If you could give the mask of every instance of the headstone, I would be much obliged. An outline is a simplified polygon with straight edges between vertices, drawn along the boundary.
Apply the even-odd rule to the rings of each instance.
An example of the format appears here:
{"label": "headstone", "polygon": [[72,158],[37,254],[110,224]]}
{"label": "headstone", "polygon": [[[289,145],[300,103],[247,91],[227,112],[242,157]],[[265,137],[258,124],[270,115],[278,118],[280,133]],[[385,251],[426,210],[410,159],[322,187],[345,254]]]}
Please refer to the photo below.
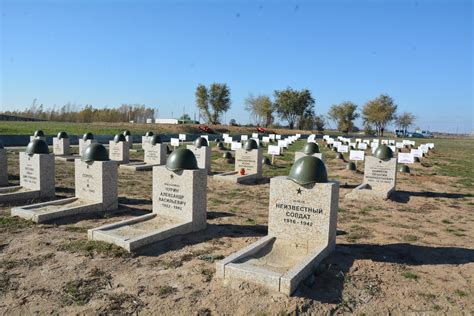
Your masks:
{"label": "headstone", "polygon": [[216,263],[216,276],[228,280],[243,280],[261,285],[272,291],[290,295],[295,291],[300,283],[313,273],[318,264],[335,248],[339,189],[338,183],[334,182],[299,184],[286,177],[279,177],[270,179],[270,189],[268,231],[268,235],[260,240]]}
{"label": "headstone", "polygon": [[[177,235],[185,234],[205,229],[206,225],[207,205],[207,175],[205,169],[183,169],[172,171],[165,166],[154,166],[153,171],[153,213],[92,229],[88,231],[88,239],[93,240],[99,240],[115,244],[129,251],[133,251],[146,245]],[[179,149],[171,154],[176,155],[186,149]]]}
{"label": "headstone", "polygon": [[82,156],[86,148],[93,143],[97,143],[97,140],[93,139],[83,140],[81,137],[79,140],[79,154],[82,158]]}
{"label": "headstone", "polygon": [[196,158],[198,165],[198,167],[202,169],[206,169],[208,175],[211,171],[211,157],[212,153],[211,148],[210,146],[202,146],[199,148],[194,145],[187,145],[187,149],[191,150],[194,154]]}
{"label": "headstone", "polygon": [[109,154],[110,160],[117,161],[118,163],[122,163],[125,164],[129,162],[129,142],[127,141],[123,141],[117,142],[113,141],[109,141]]}
{"label": "headstone", "polygon": [[165,150],[167,149],[165,144],[159,143],[153,145],[149,143],[145,145],[144,152],[144,161],[146,164],[155,165],[164,165],[166,162],[167,151]]}
{"label": "headstone", "polygon": [[60,132],[57,136],[53,138],[53,154],[56,156],[70,156],[70,140],[68,135],[64,132]]}
{"label": "headstone", "polygon": [[255,174],[257,178],[262,178],[262,152],[261,148],[248,151],[244,149],[237,149],[235,155],[235,166],[234,171],[240,172],[243,168],[246,176],[247,175]]}

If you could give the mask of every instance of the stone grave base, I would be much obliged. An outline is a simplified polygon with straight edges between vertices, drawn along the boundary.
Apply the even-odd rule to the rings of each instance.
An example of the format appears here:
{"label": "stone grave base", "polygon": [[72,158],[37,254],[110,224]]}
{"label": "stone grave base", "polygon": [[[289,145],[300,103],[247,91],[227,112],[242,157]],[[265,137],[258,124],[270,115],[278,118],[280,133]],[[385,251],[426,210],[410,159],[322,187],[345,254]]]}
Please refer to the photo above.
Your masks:
{"label": "stone grave base", "polygon": [[74,215],[104,211],[102,203],[96,203],[88,201],[85,201],[76,197],[58,200],[25,206],[11,208],[11,216],[16,216],[33,221],[37,223],[42,223],[50,220]]}
{"label": "stone grave base", "polygon": [[359,200],[382,199],[386,200],[390,198],[393,193],[395,193],[395,188],[393,187],[389,189],[383,190],[379,189],[375,190],[371,188],[369,184],[361,184],[355,188],[349,193],[345,195],[345,199]]}
{"label": "stone grave base", "polygon": [[333,250],[334,246],[320,246],[308,251],[304,246],[292,244],[287,241],[281,240],[273,236],[267,236],[224,259],[216,263],[216,277],[229,280],[233,279],[246,281],[266,287],[272,291],[281,293],[290,296],[297,288],[299,284],[312,274],[319,263]]}
{"label": "stone grave base", "polygon": [[212,178],[218,181],[225,181],[240,184],[252,184],[256,183],[257,180],[262,179],[256,174],[248,174],[242,175],[237,171],[232,171],[234,172],[229,172],[218,174],[213,175]]}
{"label": "stone grave base", "polygon": [[25,188],[21,186],[11,186],[7,187],[0,187],[0,204],[4,203],[20,201],[36,199],[42,197],[40,190],[30,190]]}
{"label": "stone grave base", "polygon": [[119,168],[127,170],[136,171],[143,171],[152,170],[153,166],[158,166],[158,164],[151,164],[143,162],[131,162],[133,163],[124,164],[120,164]]}
{"label": "stone grave base", "polygon": [[75,161],[73,160],[77,159],[81,157],[79,156],[72,155],[64,156],[55,155],[55,160],[70,162]]}
{"label": "stone grave base", "polygon": [[177,235],[181,235],[205,229],[205,225],[193,225],[192,222],[187,222],[167,217],[152,213],[134,218],[88,230],[88,239],[102,241],[115,244],[125,249],[130,252],[142,247]]}

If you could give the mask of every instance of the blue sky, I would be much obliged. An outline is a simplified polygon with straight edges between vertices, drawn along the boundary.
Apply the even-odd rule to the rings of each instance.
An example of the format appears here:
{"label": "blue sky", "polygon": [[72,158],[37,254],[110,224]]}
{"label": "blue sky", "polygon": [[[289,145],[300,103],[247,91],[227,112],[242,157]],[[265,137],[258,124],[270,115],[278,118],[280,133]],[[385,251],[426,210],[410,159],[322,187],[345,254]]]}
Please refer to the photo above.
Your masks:
{"label": "blue sky", "polygon": [[316,100],[316,114],[325,114],[332,104],[350,100],[362,107],[364,103],[382,93],[390,94],[399,106],[399,112],[410,111],[417,116],[416,126],[437,131],[470,132],[473,128],[473,7],[471,1],[203,1],[43,1],[1,0],[1,110],[21,109],[30,105],[35,98],[46,107],[72,102],[80,105],[91,104],[96,107],[111,107],[126,103],[139,103],[158,108],[159,117],[179,116],[184,109],[193,117],[195,112],[194,92],[198,83],[226,82],[231,88],[232,106],[226,116],[227,122],[233,117],[242,124],[250,119],[242,104],[249,93],[272,95],[274,90],[289,87],[297,89],[309,88]]}

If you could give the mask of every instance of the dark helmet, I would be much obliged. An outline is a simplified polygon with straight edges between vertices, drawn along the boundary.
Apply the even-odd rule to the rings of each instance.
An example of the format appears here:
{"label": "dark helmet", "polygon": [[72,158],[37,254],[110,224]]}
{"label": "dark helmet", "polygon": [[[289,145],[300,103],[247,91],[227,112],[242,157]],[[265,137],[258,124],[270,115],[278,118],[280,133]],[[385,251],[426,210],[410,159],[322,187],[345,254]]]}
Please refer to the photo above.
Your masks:
{"label": "dark helmet", "polygon": [[228,159],[232,159],[233,157],[231,153],[231,152],[228,151],[223,154],[223,158]]}
{"label": "dark helmet", "polygon": [[316,153],[320,153],[319,147],[316,143],[310,142],[308,143],[306,143],[303,148],[303,152],[307,155],[312,155]]}
{"label": "dark helmet", "polygon": [[198,166],[196,158],[194,154],[191,150],[183,148],[178,148],[171,153],[168,158],[166,164],[167,169],[172,171],[187,170],[191,170],[198,169]]}
{"label": "dark helmet", "polygon": [[393,158],[393,152],[391,148],[386,145],[382,145],[378,146],[374,153],[374,156],[379,159],[384,160],[388,160],[392,158]]}
{"label": "dark helmet", "polygon": [[257,143],[254,139],[250,139],[246,141],[244,148],[245,150],[250,151],[254,149],[258,149],[258,145]]}
{"label": "dark helmet", "polygon": [[33,136],[36,137],[43,137],[45,136],[43,131],[41,130],[37,130],[35,131]]}
{"label": "dark helmet", "polygon": [[262,164],[267,165],[271,165],[271,160],[267,157],[263,157],[262,160]]}
{"label": "dark helmet", "polygon": [[122,134],[125,136],[130,136],[131,134],[132,133],[128,130],[125,130],[125,132],[124,130]]}
{"label": "dark helmet", "polygon": [[402,173],[410,173],[410,170],[408,166],[403,164],[399,166],[398,171]]}
{"label": "dark helmet", "polygon": [[155,134],[151,131],[147,131],[145,134],[146,137],[149,137],[154,135]]}
{"label": "dark helmet", "polygon": [[354,162],[350,162],[346,165],[346,169],[349,170],[356,171],[357,167],[356,169],[356,164]]}
{"label": "dark helmet", "polygon": [[337,152],[338,148],[333,146],[332,148],[332,152],[333,151]]}
{"label": "dark helmet", "polygon": [[88,132],[84,134],[82,139],[85,141],[94,139],[94,135],[92,133]]}
{"label": "dark helmet", "polygon": [[213,141],[216,143],[218,143],[222,141],[218,138],[217,138]]}
{"label": "dark helmet", "polygon": [[331,148],[331,144],[326,144],[327,149],[328,148]]}
{"label": "dark helmet", "polygon": [[26,148],[26,152],[28,155],[39,154],[49,154],[49,150],[48,146],[44,140],[38,139],[34,139],[28,144]]}
{"label": "dark helmet", "polygon": [[125,142],[126,140],[125,136],[122,134],[116,134],[114,138],[114,142],[117,143],[121,142]]}
{"label": "dark helmet", "polygon": [[60,131],[57,135],[57,137],[58,139],[69,138],[68,134],[64,131]]}
{"label": "dark helmet", "polygon": [[224,150],[225,148],[224,144],[221,142],[219,142],[217,146],[219,149]]}
{"label": "dark helmet", "polygon": [[109,161],[109,157],[108,153],[106,149],[102,144],[96,143],[92,143],[86,148],[82,156],[82,160],[86,162],[101,161]]}
{"label": "dark helmet", "polygon": [[301,185],[305,185],[313,183],[324,183],[328,181],[326,168],[323,162],[319,158],[312,156],[304,156],[296,161],[293,165],[287,178]]}
{"label": "dark helmet", "polygon": [[418,162],[417,163],[421,162],[421,161],[419,157],[414,157],[414,162]]}
{"label": "dark helmet", "polygon": [[151,145],[155,146],[154,145],[162,143],[161,137],[158,135],[152,135],[150,141]]}
{"label": "dark helmet", "polygon": [[208,142],[206,138],[202,137],[198,137],[195,141],[194,143],[195,147],[200,148],[204,146],[204,147],[208,147]]}
{"label": "dark helmet", "polygon": [[344,157],[342,153],[338,152],[336,155],[336,158],[339,159],[344,159]]}

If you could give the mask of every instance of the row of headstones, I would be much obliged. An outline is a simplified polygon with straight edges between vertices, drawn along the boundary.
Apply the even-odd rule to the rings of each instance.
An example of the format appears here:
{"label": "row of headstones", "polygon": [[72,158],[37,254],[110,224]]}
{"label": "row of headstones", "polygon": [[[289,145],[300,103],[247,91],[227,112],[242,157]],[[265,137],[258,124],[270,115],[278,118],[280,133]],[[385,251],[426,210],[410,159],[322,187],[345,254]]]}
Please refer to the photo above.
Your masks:
{"label": "row of headstones", "polygon": [[[217,263],[217,275],[222,278],[231,279],[245,279],[289,295],[294,292],[300,282],[311,274],[317,264],[335,247],[338,200],[338,183],[328,181],[326,168],[321,160],[312,156],[304,156],[295,162],[288,177],[275,177],[270,181],[269,230],[268,236]],[[165,166],[154,166],[153,171],[153,213],[89,230],[88,238],[114,243],[131,251],[153,242],[165,239],[175,235],[184,234],[206,229],[207,197],[207,177],[205,169],[199,169],[193,151],[179,147],[168,158]],[[62,216],[71,215],[87,211],[108,211],[118,208],[117,187],[117,162],[107,160],[107,152],[104,146],[97,144],[90,144],[86,149],[82,159],[76,159],[75,177],[76,197],[72,198],[13,208],[12,215],[20,216],[40,222],[54,218],[55,212]],[[40,140],[34,140],[28,146],[26,152],[20,154],[21,173],[25,179],[24,170],[32,171],[27,178],[52,188],[47,195],[54,196],[54,164],[54,158],[48,154],[46,143]],[[278,274],[271,267],[275,264],[281,267]]]}

